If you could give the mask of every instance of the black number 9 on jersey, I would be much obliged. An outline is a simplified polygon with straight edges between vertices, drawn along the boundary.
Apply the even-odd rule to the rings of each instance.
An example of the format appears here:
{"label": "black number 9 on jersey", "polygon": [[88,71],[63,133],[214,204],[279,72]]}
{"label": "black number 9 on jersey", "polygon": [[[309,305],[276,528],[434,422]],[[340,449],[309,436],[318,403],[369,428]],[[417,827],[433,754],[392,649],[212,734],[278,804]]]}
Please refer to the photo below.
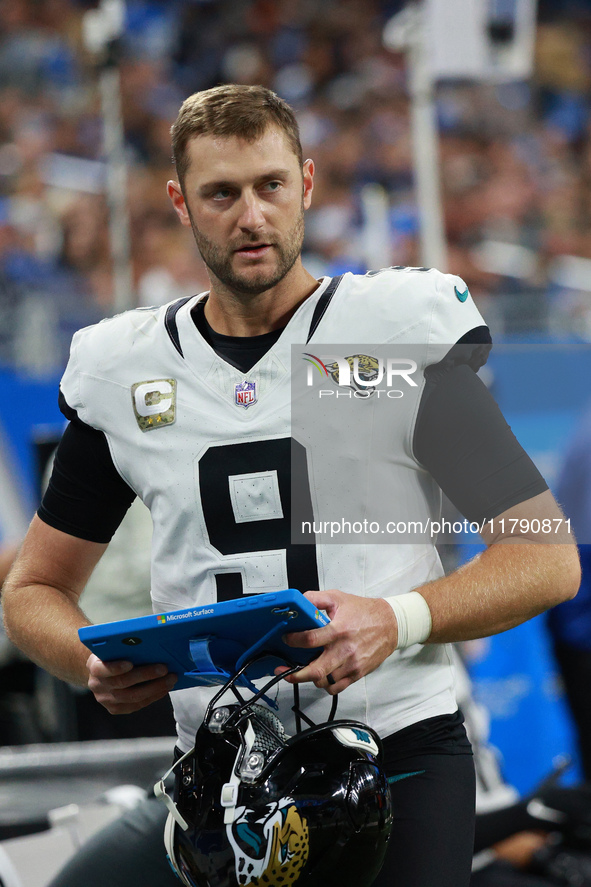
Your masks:
{"label": "black number 9 on jersey", "polygon": [[[313,521],[313,515],[305,448],[291,438],[277,438],[242,443],[210,446],[199,460],[199,480],[202,508],[210,543],[223,556],[245,555],[245,563],[249,553],[284,550],[288,585],[303,592],[319,587],[315,544],[291,544],[292,484],[293,470],[298,519]],[[244,594],[241,572],[229,570],[216,573],[217,601],[239,598]],[[276,505],[270,504],[267,492],[278,494]],[[269,585],[277,584],[269,577]],[[262,515],[257,518],[257,507]]]}

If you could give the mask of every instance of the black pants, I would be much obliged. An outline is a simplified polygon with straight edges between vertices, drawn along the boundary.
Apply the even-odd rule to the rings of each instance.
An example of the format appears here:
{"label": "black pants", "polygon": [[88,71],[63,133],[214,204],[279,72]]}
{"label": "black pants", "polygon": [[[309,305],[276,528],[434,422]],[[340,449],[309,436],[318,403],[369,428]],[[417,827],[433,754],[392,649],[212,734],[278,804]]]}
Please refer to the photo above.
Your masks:
{"label": "black pants", "polygon": [[[384,763],[391,785],[394,814],[392,834],[383,868],[374,887],[469,887],[474,825],[474,771],[472,758],[460,715],[428,719],[384,740]],[[162,836],[167,812],[162,802],[150,798],[114,822],[88,841],[48,887],[129,887],[136,884],[142,887],[179,887],[179,882],[167,864]]]}
{"label": "black pants", "polygon": [[386,857],[380,874],[374,883],[374,887],[467,887],[470,881],[474,836],[475,777],[473,760],[460,713],[426,720],[403,730],[384,740],[384,765],[391,787],[394,820]]}
{"label": "black pants", "polygon": [[556,642],[554,642],[554,652],[563,680],[569,706],[575,722],[577,734],[577,738],[585,779],[591,782],[591,650],[585,650]]}

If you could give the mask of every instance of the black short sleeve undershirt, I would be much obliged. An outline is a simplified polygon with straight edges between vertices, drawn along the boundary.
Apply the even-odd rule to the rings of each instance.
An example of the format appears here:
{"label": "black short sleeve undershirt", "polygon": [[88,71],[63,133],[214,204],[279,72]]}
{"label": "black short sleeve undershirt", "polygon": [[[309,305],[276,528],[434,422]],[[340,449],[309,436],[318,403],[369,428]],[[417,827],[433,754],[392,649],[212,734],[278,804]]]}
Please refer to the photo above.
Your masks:
{"label": "black short sleeve undershirt", "polygon": [[[511,431],[494,400],[475,372],[486,360],[491,345],[487,327],[478,327],[459,340],[442,361],[426,370],[427,380],[419,408],[413,445],[416,458],[430,473],[451,501],[467,519],[480,522],[497,516],[505,510],[546,490],[546,483]],[[52,477],[38,512],[40,518],[50,525],[71,535],[101,543],[109,542],[136,495],[120,476],[113,462],[105,435],[82,422],[61,396],[60,407],[70,422],[57,450]],[[235,365],[243,363],[238,354],[240,342],[228,337],[219,337],[214,343],[215,351]],[[262,355],[247,345],[243,358],[245,366]],[[257,346],[271,347],[271,342],[256,342]]]}
{"label": "black short sleeve undershirt", "polygon": [[427,383],[419,410],[414,439],[415,457],[430,473],[461,514],[471,521],[479,522],[496,517],[508,509],[548,489],[546,482],[530,458],[518,442],[489,391],[469,365],[460,363],[438,376],[434,384]]}
{"label": "black short sleeve undershirt", "polygon": [[37,515],[46,523],[53,527],[76,537],[99,543],[108,543],[137,495],[121,477],[114,465],[104,433],[90,427],[77,418],[75,412],[64,405],[63,411],[71,419],[57,448],[50,480]]}

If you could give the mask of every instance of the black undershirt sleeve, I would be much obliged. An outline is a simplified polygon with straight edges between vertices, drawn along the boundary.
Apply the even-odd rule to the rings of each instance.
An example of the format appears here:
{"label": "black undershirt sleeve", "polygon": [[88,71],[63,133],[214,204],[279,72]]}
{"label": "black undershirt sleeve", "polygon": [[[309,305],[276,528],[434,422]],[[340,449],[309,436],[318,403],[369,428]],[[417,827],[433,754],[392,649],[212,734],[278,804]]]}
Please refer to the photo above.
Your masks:
{"label": "black undershirt sleeve", "polygon": [[460,340],[445,360],[426,370],[427,381],[420,404],[413,445],[416,458],[430,473],[453,504],[468,520],[480,523],[497,516],[509,508],[545,491],[548,487],[543,477],[515,437],[490,393],[475,371],[486,359],[482,346],[470,347]]}
{"label": "black undershirt sleeve", "polygon": [[121,477],[115,468],[104,433],[90,427],[78,419],[75,412],[60,402],[63,412],[71,419],[57,448],[51,477],[38,512],[40,519],[55,528],[76,537],[99,543],[108,543],[137,495]]}

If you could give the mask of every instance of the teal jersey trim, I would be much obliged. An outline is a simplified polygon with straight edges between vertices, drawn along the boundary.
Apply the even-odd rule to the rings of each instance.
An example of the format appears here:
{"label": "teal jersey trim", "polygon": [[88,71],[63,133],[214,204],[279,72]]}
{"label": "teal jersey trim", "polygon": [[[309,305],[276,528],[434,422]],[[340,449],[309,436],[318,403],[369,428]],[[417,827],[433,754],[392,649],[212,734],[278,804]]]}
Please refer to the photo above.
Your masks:
{"label": "teal jersey trim", "polygon": [[426,772],[424,769],[419,771],[415,771],[409,772],[387,777],[387,783],[392,784],[398,782],[402,780],[413,776],[420,775]]}

